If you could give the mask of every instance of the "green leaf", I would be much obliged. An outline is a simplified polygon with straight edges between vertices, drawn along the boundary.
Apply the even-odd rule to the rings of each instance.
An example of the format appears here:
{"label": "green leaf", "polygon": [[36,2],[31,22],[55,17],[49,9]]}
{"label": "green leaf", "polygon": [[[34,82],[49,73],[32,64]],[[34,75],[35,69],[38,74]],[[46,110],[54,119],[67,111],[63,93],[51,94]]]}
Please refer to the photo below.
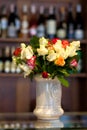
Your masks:
{"label": "green leaf", "polygon": [[39,38],[35,36],[33,36],[30,40],[30,44],[34,49],[35,47],[35,49],[39,47]]}
{"label": "green leaf", "polygon": [[66,71],[68,70],[66,70],[62,68],[62,69],[57,70],[60,72],[65,76],[69,76],[69,73]]}
{"label": "green leaf", "polygon": [[58,78],[62,85],[66,86],[64,87],[69,87],[69,82],[65,79],[62,77],[58,77]]}

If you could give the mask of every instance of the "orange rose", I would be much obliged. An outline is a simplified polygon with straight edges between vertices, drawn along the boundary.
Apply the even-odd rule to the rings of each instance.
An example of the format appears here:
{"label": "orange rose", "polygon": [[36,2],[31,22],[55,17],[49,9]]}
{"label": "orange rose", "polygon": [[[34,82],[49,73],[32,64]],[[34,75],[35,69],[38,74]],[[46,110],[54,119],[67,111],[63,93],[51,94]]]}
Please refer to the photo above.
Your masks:
{"label": "orange rose", "polygon": [[61,56],[55,60],[55,64],[59,66],[64,66],[65,64],[64,58]]}

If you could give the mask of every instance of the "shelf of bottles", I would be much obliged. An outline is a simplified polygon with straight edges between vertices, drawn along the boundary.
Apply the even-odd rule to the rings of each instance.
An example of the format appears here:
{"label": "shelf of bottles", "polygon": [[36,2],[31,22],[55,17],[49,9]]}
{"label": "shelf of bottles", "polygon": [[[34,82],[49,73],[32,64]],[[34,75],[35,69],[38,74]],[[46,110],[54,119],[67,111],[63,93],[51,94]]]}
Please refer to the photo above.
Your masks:
{"label": "shelf of bottles", "polygon": [[[77,4],[75,10],[73,7],[71,3],[69,3],[67,8],[63,5],[57,8],[56,6],[51,5],[47,8],[43,5],[40,6],[38,10],[37,8],[38,8],[37,6],[33,4],[32,4],[29,9],[27,5],[23,5],[22,10],[21,8],[21,13],[19,13],[17,8],[16,5],[12,4],[9,5],[9,10],[7,10],[6,6],[2,6],[1,8],[0,15],[0,38],[29,38],[35,35],[36,35],[39,37],[46,36],[44,37],[52,38],[57,37],[63,39],[80,39],[80,40],[84,39],[84,29],[83,22],[81,14],[82,14],[82,9],[80,4]],[[75,12],[75,14],[72,13]],[[10,13],[7,13],[8,12]]]}
{"label": "shelf of bottles", "polygon": [[0,49],[0,73],[8,73],[6,74],[11,73],[17,73],[17,74],[21,73],[21,71],[19,67],[15,64],[14,63],[12,60],[12,55],[15,49],[15,46],[9,47],[11,46],[6,46],[1,48]]}
{"label": "shelf of bottles", "polygon": [[[15,48],[15,44],[14,46],[9,46],[9,42],[10,43],[19,43],[24,42],[29,43],[29,41],[30,37],[35,36],[41,37],[44,36],[48,38],[55,38],[55,37],[63,39],[68,39],[69,41],[76,40],[80,40],[81,42],[81,44],[87,44],[87,39],[84,39],[84,27],[82,22],[83,22],[81,14],[82,13],[82,9],[80,4],[77,4],[76,7],[75,11],[75,15],[74,17],[73,10],[74,10],[72,5],[70,2],[67,9],[64,5],[57,8],[54,6],[49,6],[49,8],[45,8],[44,5],[41,5],[39,9],[39,12],[37,12],[37,7],[33,4],[32,4],[29,9],[27,5],[23,5],[21,13],[21,15],[20,16],[17,7],[13,4],[10,5],[9,10],[7,15],[7,13],[6,6],[2,6],[1,10],[0,23],[0,44],[4,43],[8,43],[8,45],[4,46],[5,47],[0,48],[0,76],[6,76],[6,74],[10,76],[13,74],[16,74],[12,76],[19,76],[21,72],[20,68],[13,64],[12,59],[12,55]],[[87,77],[86,73],[81,73],[82,71],[82,57],[80,53],[80,55],[81,57],[78,68],[78,74],[74,76],[80,77]],[[74,75],[72,75],[73,78]]]}

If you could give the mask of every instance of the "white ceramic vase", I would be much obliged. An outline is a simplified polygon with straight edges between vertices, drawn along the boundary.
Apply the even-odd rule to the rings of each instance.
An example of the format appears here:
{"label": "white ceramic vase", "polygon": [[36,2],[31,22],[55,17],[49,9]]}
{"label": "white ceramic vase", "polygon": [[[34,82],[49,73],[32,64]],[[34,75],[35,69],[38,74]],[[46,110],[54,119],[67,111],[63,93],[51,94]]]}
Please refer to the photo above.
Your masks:
{"label": "white ceramic vase", "polygon": [[61,107],[61,99],[62,91],[62,87],[60,83],[57,78],[53,79],[49,79],[43,78],[39,76],[37,76],[36,78],[35,76],[36,86],[36,107],[33,112],[37,117],[39,119],[49,120],[58,119],[63,113],[64,112],[62,108]]}

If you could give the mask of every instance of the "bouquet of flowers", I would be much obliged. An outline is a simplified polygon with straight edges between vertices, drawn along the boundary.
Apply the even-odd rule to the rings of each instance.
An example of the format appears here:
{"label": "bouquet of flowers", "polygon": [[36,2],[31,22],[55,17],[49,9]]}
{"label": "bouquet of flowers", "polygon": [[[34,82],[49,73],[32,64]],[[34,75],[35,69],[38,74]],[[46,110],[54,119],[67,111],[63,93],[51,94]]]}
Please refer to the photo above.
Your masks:
{"label": "bouquet of flowers", "polygon": [[12,58],[15,63],[22,69],[24,73],[24,77],[28,76],[29,77],[32,79],[35,75],[39,74],[44,78],[52,78],[57,77],[59,81],[60,81],[62,85],[67,86],[69,85],[67,80],[66,79],[67,75],[68,77],[69,75],[77,72],[77,68],[79,59],[78,51],[80,51],[80,41],[74,41],[70,42],[67,40],[61,40],[57,38],[52,39],[48,39],[44,37],[39,38],[35,36],[30,39],[29,44],[21,43],[20,47],[16,48],[13,54]]}

